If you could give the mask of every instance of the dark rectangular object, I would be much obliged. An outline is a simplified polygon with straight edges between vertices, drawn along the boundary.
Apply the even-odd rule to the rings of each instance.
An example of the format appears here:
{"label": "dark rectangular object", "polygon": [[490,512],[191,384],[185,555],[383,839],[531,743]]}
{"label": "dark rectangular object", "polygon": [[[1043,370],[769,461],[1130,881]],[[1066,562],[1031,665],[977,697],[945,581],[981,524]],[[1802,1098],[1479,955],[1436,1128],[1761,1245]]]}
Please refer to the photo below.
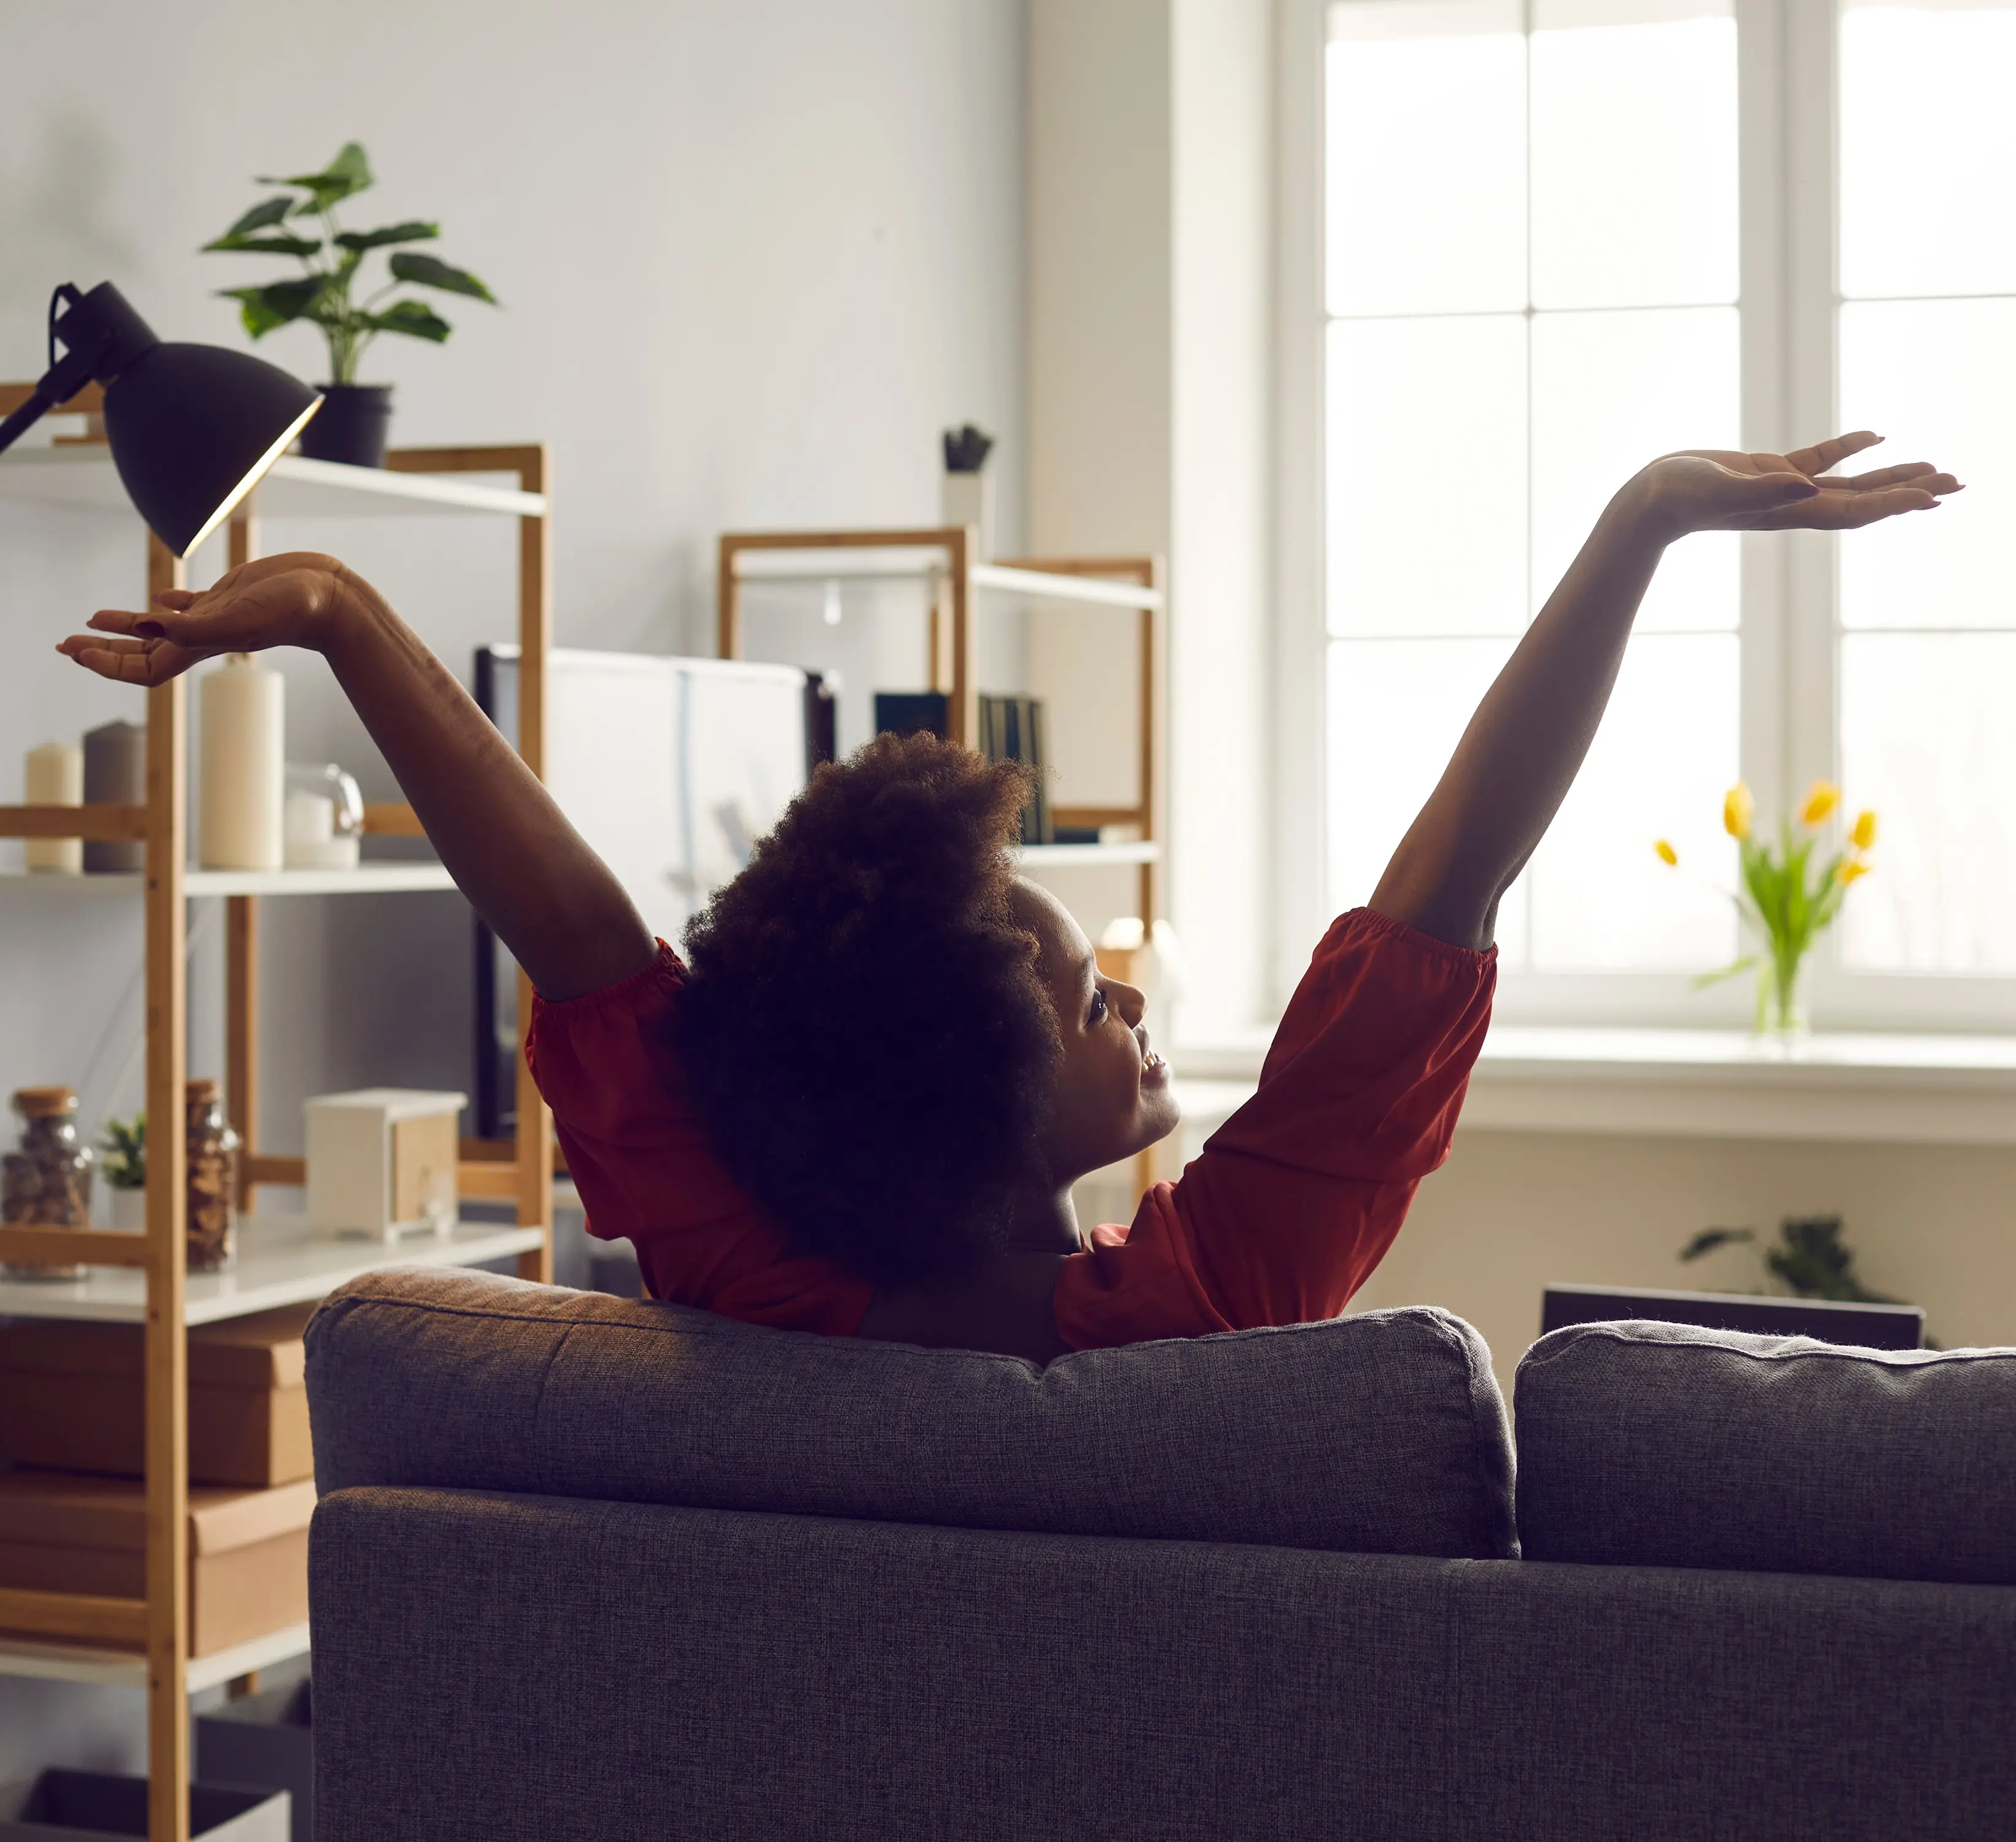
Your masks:
{"label": "dark rectangular object", "polygon": [[947,693],[935,692],[910,693],[875,693],[874,713],[877,732],[903,735],[927,733],[946,740],[949,733],[949,698]]}
{"label": "dark rectangular object", "polygon": [[[146,1838],[149,1834],[147,1779],[137,1777],[52,1768],[28,1783],[0,1787],[0,1842],[109,1842],[116,1838]],[[189,1788],[190,1833],[196,1842],[290,1842],[287,1793],[193,1783]]]}
{"label": "dark rectangular object", "polygon": [[[473,919],[476,993],[474,1010],[474,1130],[477,1137],[501,1140],[514,1136],[517,1128],[517,1074],[519,1045],[516,962],[491,929],[477,916]],[[515,746],[518,729],[517,646],[478,646],[474,660],[475,700],[505,738]]]}
{"label": "dark rectangular object", "polygon": [[819,766],[837,760],[837,688],[826,673],[808,668],[805,673],[806,769],[808,781]]}
{"label": "dark rectangular object", "polygon": [[1871,1304],[1690,1291],[1550,1285],[1544,1290],[1542,1334],[1574,1325],[1640,1319],[1766,1335],[1807,1337],[1829,1343],[1878,1349],[1906,1350],[1923,1347],[1924,1311],[1913,1305]]}
{"label": "dark rectangular object", "polygon": [[291,1801],[291,1842],[311,1842],[313,1833],[313,1739],[311,1682],[303,1680],[233,1700],[196,1719],[196,1773],[207,1783],[286,1791]]}

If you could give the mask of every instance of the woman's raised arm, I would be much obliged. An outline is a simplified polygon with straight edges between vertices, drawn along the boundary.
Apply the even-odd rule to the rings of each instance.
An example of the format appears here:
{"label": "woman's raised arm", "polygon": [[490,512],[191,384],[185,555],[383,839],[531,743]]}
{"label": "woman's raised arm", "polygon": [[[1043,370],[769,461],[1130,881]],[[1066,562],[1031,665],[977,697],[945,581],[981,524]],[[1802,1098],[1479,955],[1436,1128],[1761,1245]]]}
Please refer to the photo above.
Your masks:
{"label": "woman's raised arm", "polygon": [[1640,472],[1611,501],[1584,547],[1480,704],[1442,779],[1395,854],[1370,900],[1374,911],[1453,944],[1481,949],[1492,941],[1498,903],[1543,836],[1582,764],[1612,690],[1639,605],[1667,545],[1692,532],[1710,530],[1849,529],[1906,512],[1931,509],[1958,483],[1924,462],[1899,466],[1846,479],[1825,470],[1881,437],[1859,432],[1785,455],[1703,451],[1669,455]]}
{"label": "woman's raised arm", "polygon": [[548,998],[561,1000],[613,984],[650,962],[656,943],[620,883],[569,823],[550,796],[452,675],[373,588],[329,556],[292,552],[260,559],[232,570],[208,591],[161,593],[147,614],[104,610],[57,649],[90,671],[120,682],[157,685],[216,654],[292,645],[321,653],[380,750],[452,878]]}

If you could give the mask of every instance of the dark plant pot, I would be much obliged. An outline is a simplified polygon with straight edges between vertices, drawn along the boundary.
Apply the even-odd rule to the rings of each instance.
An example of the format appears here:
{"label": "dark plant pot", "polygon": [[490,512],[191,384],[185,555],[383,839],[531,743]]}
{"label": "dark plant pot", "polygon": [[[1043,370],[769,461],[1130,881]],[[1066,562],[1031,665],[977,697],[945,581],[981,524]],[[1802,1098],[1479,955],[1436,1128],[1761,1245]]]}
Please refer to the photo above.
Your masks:
{"label": "dark plant pot", "polygon": [[321,385],[322,406],[303,430],[300,443],[303,455],[314,459],[373,467],[383,466],[392,410],[392,387],[389,385]]}

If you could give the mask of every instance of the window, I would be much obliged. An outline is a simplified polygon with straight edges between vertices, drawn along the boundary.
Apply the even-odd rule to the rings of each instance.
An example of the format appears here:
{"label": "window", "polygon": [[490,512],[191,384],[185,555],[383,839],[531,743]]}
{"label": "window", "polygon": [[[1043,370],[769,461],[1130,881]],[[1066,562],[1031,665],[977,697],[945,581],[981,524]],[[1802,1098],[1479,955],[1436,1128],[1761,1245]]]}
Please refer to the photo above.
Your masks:
{"label": "window", "polygon": [[[1910,431],[1912,455],[1937,453],[1969,486],[1940,528],[1885,532],[1883,543],[1842,545],[1839,564],[1840,753],[1846,781],[1886,819],[1882,876],[1845,912],[1841,955],[1849,967],[1871,972],[2016,973],[2016,578],[2008,552],[2009,434],[2016,405],[2016,230],[2009,218],[2016,182],[2016,5],[1861,5],[1849,0],[1840,25],[1840,391],[1846,424]],[[1928,187],[1906,174],[1899,149],[1913,144],[1939,149],[1939,183]]]}
{"label": "window", "polygon": [[[2016,599],[1996,557],[1997,433],[2015,406],[2016,242],[2002,222],[2016,174],[2016,0],[1339,0],[1327,9],[1323,167],[1327,872],[1334,906],[1363,900],[1481,693],[1616,487],[1647,459],[1676,446],[1775,447],[1865,424],[1892,436],[1881,459],[1934,458],[1971,482],[1967,498],[1931,517],[1850,541],[1694,537],[1669,556],[1647,599],[1602,733],[1554,828],[1501,912],[1499,938],[1510,1009],[1708,1022],[1741,1014],[1744,994],[1692,996],[1690,978],[1738,950],[1719,793],[1741,775],[1773,811],[1820,774],[1884,816],[1879,874],[1862,883],[1834,941],[1820,1006],[1829,1022],[1982,1021],[1981,977],[2016,973]],[[1649,849],[1658,834],[1679,844],[1684,874],[1665,870]],[[1990,1000],[2016,1021],[2016,980]]]}

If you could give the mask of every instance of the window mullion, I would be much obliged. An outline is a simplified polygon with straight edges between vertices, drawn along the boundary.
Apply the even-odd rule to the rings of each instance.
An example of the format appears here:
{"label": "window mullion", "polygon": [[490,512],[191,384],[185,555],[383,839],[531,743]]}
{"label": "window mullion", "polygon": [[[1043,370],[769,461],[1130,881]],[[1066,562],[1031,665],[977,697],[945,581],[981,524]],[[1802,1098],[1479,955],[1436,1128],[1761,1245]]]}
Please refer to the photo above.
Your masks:
{"label": "window mullion", "polygon": [[[1781,0],[1786,9],[1784,70],[1785,239],[1787,279],[1785,306],[1786,400],[1791,440],[1803,444],[1838,431],[1838,260],[1837,7],[1834,0]],[[1838,772],[1838,539],[1830,533],[1796,533],[1784,545],[1787,569],[1787,686],[1782,795],[1791,797],[1815,778],[1834,778]],[[1821,944],[1823,966],[1834,964],[1835,942],[1831,934]]]}
{"label": "window mullion", "polygon": [[[1787,229],[1793,213],[1788,196],[1787,7],[1795,0],[1737,0],[1742,444],[1753,452],[1782,452],[1792,444],[1791,360],[1796,342],[1789,312],[1794,294]],[[1783,538],[1759,532],[1742,538],[1741,755],[1743,773],[1766,813],[1780,809],[1788,782],[1790,572]]]}

